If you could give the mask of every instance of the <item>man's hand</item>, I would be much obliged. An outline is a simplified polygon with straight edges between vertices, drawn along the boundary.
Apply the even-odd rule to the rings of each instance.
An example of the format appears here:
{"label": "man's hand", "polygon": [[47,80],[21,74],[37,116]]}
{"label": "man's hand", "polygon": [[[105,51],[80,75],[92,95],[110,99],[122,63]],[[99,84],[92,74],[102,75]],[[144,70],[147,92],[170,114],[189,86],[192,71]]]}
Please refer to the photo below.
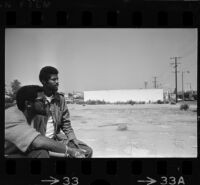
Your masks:
{"label": "man's hand", "polygon": [[70,156],[74,158],[85,158],[84,152],[79,149],[68,147],[68,151],[67,151]]}
{"label": "man's hand", "polygon": [[73,139],[69,141],[71,142],[79,149],[80,149],[79,145],[79,141],[77,139]]}

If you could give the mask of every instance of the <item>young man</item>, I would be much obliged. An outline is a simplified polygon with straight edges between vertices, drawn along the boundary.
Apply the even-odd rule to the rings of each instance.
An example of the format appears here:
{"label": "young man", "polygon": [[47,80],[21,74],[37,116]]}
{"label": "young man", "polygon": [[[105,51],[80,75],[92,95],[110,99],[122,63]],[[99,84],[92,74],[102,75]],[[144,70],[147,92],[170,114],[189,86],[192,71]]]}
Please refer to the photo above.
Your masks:
{"label": "young man", "polygon": [[[71,126],[70,116],[68,108],[63,94],[58,92],[59,81],[58,80],[58,71],[56,68],[49,66],[45,66],[47,67],[42,68],[39,75],[39,79],[42,84],[43,84],[44,92],[48,101],[49,109],[48,117],[46,129],[46,136],[55,140],[60,141],[66,144],[67,146],[79,149],[83,151],[84,151],[85,157],[89,159],[92,155],[92,149],[84,143],[76,138],[73,128]],[[60,131],[64,132],[64,134],[63,135]]]}
{"label": "young man", "polygon": [[42,135],[45,132],[43,124],[44,122],[43,120],[47,114],[47,110],[44,101],[44,95],[43,88],[39,86],[33,85],[28,86],[24,86],[19,89],[16,96],[16,100],[17,106],[12,107],[6,110],[5,111],[5,157],[22,158],[49,158],[49,151],[53,153],[57,153],[63,157],[70,155],[74,156],[78,154],[80,157],[80,151],[73,149]]}

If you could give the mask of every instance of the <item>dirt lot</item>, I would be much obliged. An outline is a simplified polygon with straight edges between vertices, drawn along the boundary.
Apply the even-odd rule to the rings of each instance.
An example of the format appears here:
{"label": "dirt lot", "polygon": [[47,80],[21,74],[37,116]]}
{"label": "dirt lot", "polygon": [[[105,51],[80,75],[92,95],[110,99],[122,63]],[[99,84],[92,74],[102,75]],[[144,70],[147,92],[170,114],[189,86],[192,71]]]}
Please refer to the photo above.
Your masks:
{"label": "dirt lot", "polygon": [[[93,157],[197,157],[197,112],[195,111],[197,107],[196,103],[191,103],[189,111],[181,111],[179,108],[180,104],[173,105],[167,104],[161,104],[127,105],[87,105],[85,106],[73,104],[68,104],[71,116],[72,125],[78,138],[86,143],[93,148],[94,153]],[[125,129],[119,129],[119,125],[124,128]]]}

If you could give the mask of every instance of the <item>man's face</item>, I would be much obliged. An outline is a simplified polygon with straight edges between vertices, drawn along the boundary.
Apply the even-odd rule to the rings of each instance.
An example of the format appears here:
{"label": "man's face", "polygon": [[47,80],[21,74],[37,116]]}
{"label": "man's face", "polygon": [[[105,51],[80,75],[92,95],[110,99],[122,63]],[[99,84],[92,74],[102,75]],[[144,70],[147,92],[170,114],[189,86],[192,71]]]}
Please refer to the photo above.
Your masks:
{"label": "man's face", "polygon": [[33,108],[34,114],[47,115],[47,107],[45,103],[45,97],[44,92],[39,92],[38,95],[33,104]]}
{"label": "man's face", "polygon": [[59,84],[58,77],[58,75],[56,74],[52,74],[49,79],[45,85],[45,87],[54,92],[57,92]]}

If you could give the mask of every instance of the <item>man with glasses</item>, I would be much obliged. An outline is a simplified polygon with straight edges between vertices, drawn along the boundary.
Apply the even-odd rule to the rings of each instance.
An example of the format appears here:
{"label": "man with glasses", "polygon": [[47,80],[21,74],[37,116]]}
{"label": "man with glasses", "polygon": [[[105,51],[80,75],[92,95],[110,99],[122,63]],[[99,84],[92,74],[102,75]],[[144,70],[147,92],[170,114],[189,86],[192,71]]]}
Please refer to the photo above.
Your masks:
{"label": "man with glasses", "polygon": [[5,157],[16,158],[49,158],[49,154],[56,154],[61,157],[67,157],[70,155],[74,157],[84,157],[79,150],[73,149],[69,147],[62,143],[56,141],[45,136],[44,137],[45,131],[44,120],[48,112],[47,107],[45,103],[45,98],[43,88],[39,86],[35,85],[30,85],[28,86],[24,86],[19,89],[16,96],[16,101],[17,105],[9,108],[5,110],[5,145],[4,149]]}

